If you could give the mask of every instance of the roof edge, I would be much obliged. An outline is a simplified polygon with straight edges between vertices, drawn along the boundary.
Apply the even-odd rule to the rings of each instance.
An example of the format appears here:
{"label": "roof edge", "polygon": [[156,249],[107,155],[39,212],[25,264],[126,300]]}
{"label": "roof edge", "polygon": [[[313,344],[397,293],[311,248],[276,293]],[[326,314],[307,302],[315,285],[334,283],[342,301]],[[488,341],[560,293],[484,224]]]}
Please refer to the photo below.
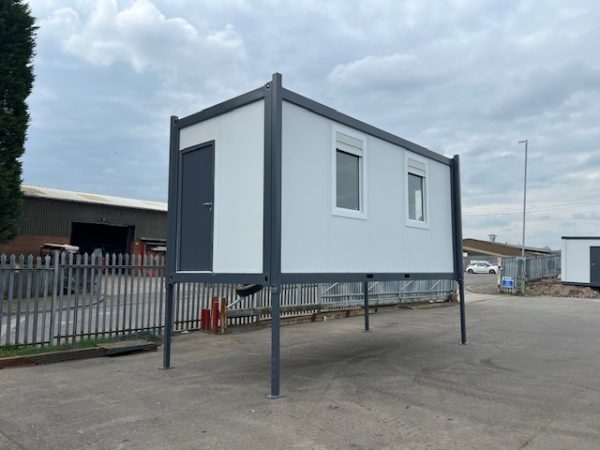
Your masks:
{"label": "roof edge", "polygon": [[[73,191],[34,185],[22,184],[21,191],[25,197],[53,200],[67,202],[101,205],[115,207],[145,210],[163,212],[167,212],[167,203],[159,202],[148,200],[134,199],[123,197],[111,196],[102,194],[88,193],[77,191]],[[86,198],[86,196],[95,197],[97,198]]]}
{"label": "roof edge", "polygon": [[561,239],[570,240],[600,240],[600,236],[561,236]]}

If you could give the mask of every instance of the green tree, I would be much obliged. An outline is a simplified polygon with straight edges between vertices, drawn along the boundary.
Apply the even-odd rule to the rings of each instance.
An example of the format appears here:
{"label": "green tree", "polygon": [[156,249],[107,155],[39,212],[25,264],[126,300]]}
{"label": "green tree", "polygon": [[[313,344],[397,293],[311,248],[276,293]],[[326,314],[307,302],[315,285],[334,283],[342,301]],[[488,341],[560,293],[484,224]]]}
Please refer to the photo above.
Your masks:
{"label": "green tree", "polygon": [[21,212],[22,196],[20,188],[22,171],[20,158],[23,153],[29,117],[26,100],[32,89],[34,78],[32,63],[34,52],[36,26],[28,5],[21,0],[0,0],[0,243],[9,241],[15,237],[19,228]]}

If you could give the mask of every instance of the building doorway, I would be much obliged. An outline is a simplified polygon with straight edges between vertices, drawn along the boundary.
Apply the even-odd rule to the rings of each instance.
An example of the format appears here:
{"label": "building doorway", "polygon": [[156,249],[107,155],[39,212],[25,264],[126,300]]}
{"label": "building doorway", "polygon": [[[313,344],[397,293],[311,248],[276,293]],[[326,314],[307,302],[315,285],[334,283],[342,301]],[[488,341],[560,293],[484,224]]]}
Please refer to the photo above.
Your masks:
{"label": "building doorway", "polygon": [[135,231],[135,226],[101,224],[97,223],[73,222],[71,233],[71,244],[79,247],[81,253],[86,253],[90,254],[97,249],[101,249],[103,254],[108,253],[130,253]]}

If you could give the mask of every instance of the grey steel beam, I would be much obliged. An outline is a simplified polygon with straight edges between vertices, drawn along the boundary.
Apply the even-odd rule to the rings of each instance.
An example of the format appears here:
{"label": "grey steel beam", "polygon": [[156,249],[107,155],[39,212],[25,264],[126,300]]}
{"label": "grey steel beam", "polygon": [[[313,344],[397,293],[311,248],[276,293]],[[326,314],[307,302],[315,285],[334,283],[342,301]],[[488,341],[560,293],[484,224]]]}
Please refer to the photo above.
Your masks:
{"label": "grey steel beam", "polygon": [[270,86],[270,114],[271,122],[270,135],[264,137],[270,141],[271,159],[271,205],[270,262],[269,266],[270,270],[269,280],[271,285],[272,320],[271,353],[271,390],[269,398],[275,399],[280,397],[280,304],[281,282],[281,198],[282,180],[281,176],[282,168],[282,78],[280,73],[274,73]]}
{"label": "grey steel beam", "polygon": [[271,336],[271,389],[268,398],[272,399],[276,399],[280,397],[280,298],[281,286],[272,286],[271,291],[271,313],[272,317]]}
{"label": "grey steel beam", "polygon": [[167,282],[166,295],[166,308],[164,329],[163,342],[164,347],[163,354],[163,369],[171,369],[171,344],[173,329],[174,283],[170,282]]}
{"label": "grey steel beam", "polygon": [[369,285],[369,281],[364,281],[363,284],[364,309],[364,331],[367,332],[370,330],[369,325],[369,291],[368,293]]}
{"label": "grey steel beam", "polygon": [[173,275],[176,270],[176,236],[177,224],[176,220],[177,216],[177,196],[178,174],[179,132],[178,119],[175,115],[170,118],[170,137],[169,170],[168,199],[169,205],[167,217],[167,248],[165,277],[166,279],[166,295],[163,352],[163,369],[169,369],[171,366],[171,340],[173,321],[173,296],[174,284]]}
{"label": "grey steel beam", "polygon": [[179,119],[179,128],[182,128],[199,123],[212,118],[257,101],[263,98],[265,89],[263,86],[256,89],[200,111],[185,117]]}
{"label": "grey steel beam", "polygon": [[452,160],[451,169],[451,180],[452,184],[451,189],[453,236],[454,236],[453,243],[455,280],[457,281],[459,290],[459,304],[460,316],[461,338],[461,344],[467,344],[466,315],[464,285],[463,252],[462,217],[460,171],[460,160],[459,155],[455,155]]}
{"label": "grey steel beam", "polygon": [[376,281],[400,281],[442,279],[456,279],[456,274],[454,270],[453,272],[425,273],[281,273],[281,284],[288,284],[315,283],[336,282],[353,282]]}

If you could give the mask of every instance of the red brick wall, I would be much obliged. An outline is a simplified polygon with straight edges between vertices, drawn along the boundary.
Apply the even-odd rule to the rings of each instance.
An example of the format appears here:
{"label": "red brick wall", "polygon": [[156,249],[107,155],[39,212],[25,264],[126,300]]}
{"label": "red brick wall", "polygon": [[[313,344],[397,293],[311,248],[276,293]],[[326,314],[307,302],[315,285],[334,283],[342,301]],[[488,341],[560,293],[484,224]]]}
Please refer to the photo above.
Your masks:
{"label": "red brick wall", "polygon": [[37,256],[40,254],[40,247],[46,243],[69,244],[69,237],[38,236],[24,235],[18,235],[15,239],[7,244],[0,245],[0,254],[30,255]]}

